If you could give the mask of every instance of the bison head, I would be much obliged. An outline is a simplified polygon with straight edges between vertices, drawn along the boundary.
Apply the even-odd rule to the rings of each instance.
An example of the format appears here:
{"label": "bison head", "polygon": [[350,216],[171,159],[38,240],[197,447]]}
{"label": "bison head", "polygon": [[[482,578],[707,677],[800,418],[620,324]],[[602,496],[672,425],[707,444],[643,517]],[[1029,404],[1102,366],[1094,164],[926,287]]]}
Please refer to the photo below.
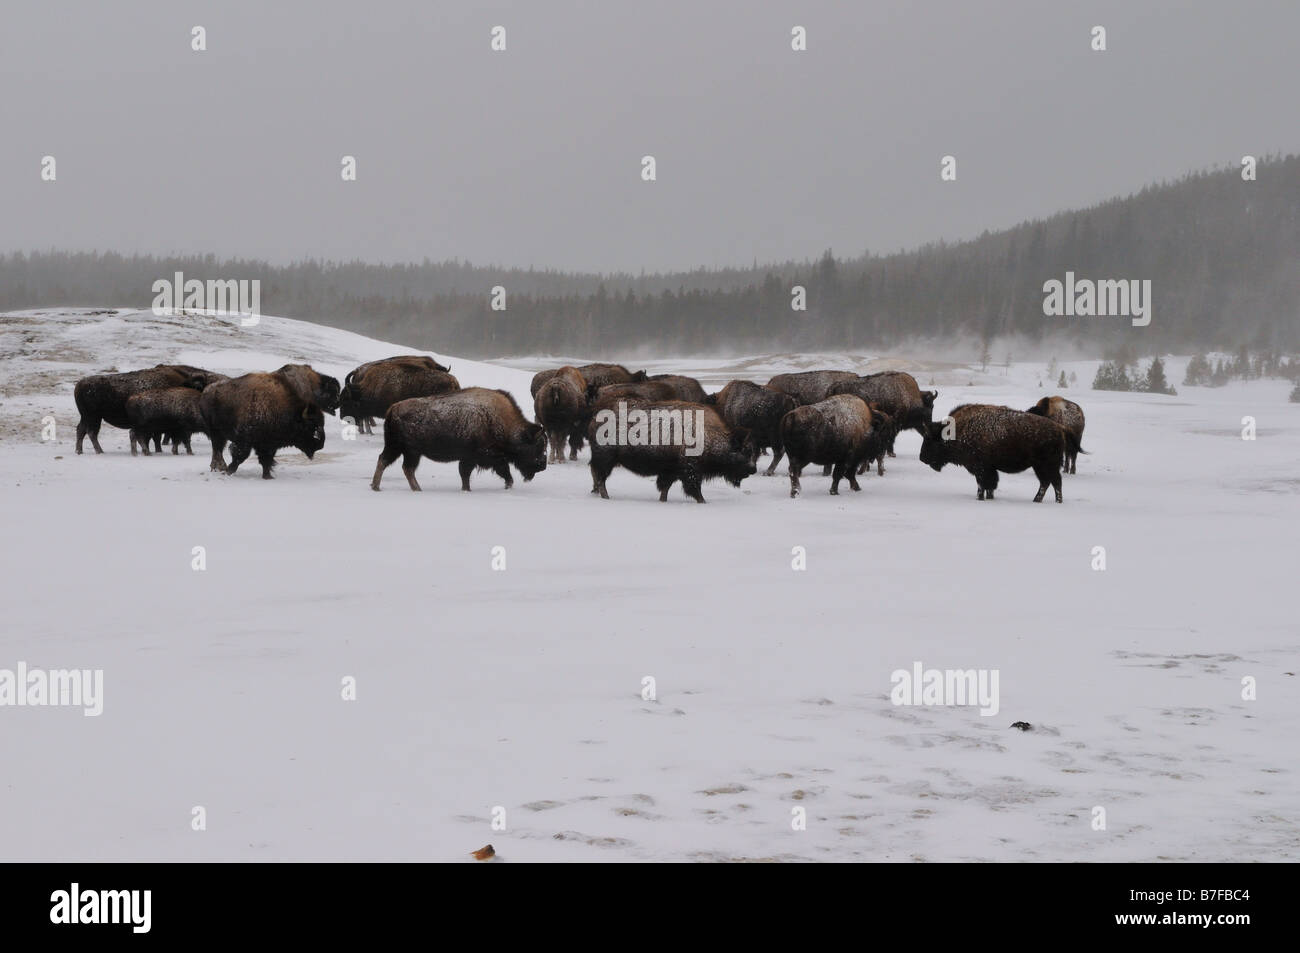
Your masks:
{"label": "bison head", "polygon": [[943,437],[943,422],[928,422],[925,427],[920,455],[921,462],[929,466],[937,472],[942,470],[943,466],[950,462],[949,455],[949,447]]}
{"label": "bison head", "polygon": [[637,383],[643,382],[649,379],[647,372],[644,369],[631,373],[631,382]]}
{"label": "bison head", "polygon": [[316,396],[317,402],[322,410],[334,414],[339,407],[341,390],[338,380],[331,376],[320,374],[320,386]]}
{"label": "bison head", "polygon": [[1027,409],[1027,413],[1043,416],[1047,416],[1048,412],[1049,398],[1043,398],[1033,406]]}
{"label": "bison head", "polygon": [[314,458],[314,453],[325,446],[324,415],[319,407],[312,405],[305,405],[294,423],[293,446],[301,451],[310,459]]}
{"label": "bison head", "polygon": [[513,449],[511,462],[518,470],[525,481],[530,481],[536,474],[545,470],[547,465],[547,445],[545,429],[540,425],[532,423],[526,424],[516,445]]}
{"label": "bison head", "polygon": [[730,432],[728,445],[715,465],[720,475],[731,485],[739,487],[743,480],[757,472],[757,460],[762,450],[748,428],[738,427]]}

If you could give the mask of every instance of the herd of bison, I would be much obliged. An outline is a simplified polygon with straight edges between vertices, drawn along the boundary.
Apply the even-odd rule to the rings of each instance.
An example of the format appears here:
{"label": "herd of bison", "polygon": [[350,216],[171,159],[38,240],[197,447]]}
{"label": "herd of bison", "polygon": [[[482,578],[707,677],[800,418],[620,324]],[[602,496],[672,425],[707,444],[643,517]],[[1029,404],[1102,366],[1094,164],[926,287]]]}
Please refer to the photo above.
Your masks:
{"label": "herd of bison", "polygon": [[[711,395],[694,378],[670,374],[652,375],[607,362],[540,371],[532,380],[535,422],[528,421],[510,392],[461,385],[448,369],[427,356],[405,355],[362,364],[340,382],[301,363],[233,378],[188,365],[160,364],[150,369],[82,378],[73,393],[80,414],[75,451],[81,455],[86,436],[101,454],[98,433],[103,422],[129,430],[131,453],[161,451],[164,439],[191,454],[190,436],[201,432],[211,441],[211,470],[231,475],[253,453],[270,480],[277,450],[294,446],[310,458],[325,445],[325,413],[352,420],[360,434],[373,433],[374,418],[383,417],[383,444],[371,484],[378,491],[384,471],[399,458],[411,490],[420,490],[414,474],[421,458],[458,463],[464,491],[475,468],[490,469],[512,487],[511,465],[528,481],[551,464],[575,459],[586,441],[591,443],[592,492],[606,498],[605,481],[616,466],[655,480],[663,501],[676,480],[690,498],[702,503],[701,483],[718,476],[735,485],[757,472],[758,459],[770,449],[769,476],[787,456],[792,498],[800,492],[800,473],[808,464],[823,465],[836,495],[842,479],[859,491],[857,477],[874,464],[881,476],[898,431],[915,430],[922,438],[920,460],[937,471],[949,463],[964,466],[977,480],[979,500],[993,500],[1000,474],[1032,470],[1040,482],[1035,502],[1041,502],[1049,485],[1062,502],[1061,473],[1074,472],[1085,426],[1079,405],[1059,396],[1043,398],[1026,411],[986,404],[963,404],[935,422],[936,391],[922,391],[910,373],[891,371],[861,376],[847,371],[819,370],[775,375],[766,385],[735,379]],[[705,429],[699,445],[634,445],[597,439],[597,414],[620,404],[626,409],[690,413]]]}

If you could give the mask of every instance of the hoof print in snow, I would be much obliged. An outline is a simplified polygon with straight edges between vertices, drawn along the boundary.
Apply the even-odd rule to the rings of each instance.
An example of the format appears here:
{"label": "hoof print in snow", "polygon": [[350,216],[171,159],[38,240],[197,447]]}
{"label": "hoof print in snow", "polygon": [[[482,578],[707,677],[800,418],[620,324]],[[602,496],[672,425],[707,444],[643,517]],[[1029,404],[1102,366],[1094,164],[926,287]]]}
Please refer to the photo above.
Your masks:
{"label": "hoof print in snow", "polygon": [[1022,721],[1018,721],[1009,726],[1012,728],[1018,729],[1023,732],[1033,730],[1033,727],[1030,723]]}

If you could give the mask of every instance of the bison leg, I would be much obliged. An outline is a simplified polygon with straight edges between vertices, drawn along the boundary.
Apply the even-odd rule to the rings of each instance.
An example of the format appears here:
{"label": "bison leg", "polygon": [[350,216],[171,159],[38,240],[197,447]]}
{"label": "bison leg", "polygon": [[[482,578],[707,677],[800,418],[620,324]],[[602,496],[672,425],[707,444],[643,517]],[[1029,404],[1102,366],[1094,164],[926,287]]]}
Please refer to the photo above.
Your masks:
{"label": "bison leg", "polygon": [[232,442],[230,446],[231,452],[231,459],[229,465],[226,466],[225,472],[230,475],[234,475],[239,467],[247,458],[251,452],[251,447],[246,447],[236,443]]}
{"label": "bison leg", "polygon": [[155,432],[152,436],[155,452],[161,452],[161,435],[159,432]]}
{"label": "bison leg", "polygon": [[[670,473],[659,474],[656,480],[656,487],[660,492],[660,502],[667,502],[670,489],[677,478],[674,474]],[[682,482],[685,490],[685,481]]]}
{"label": "bison leg", "polygon": [[789,464],[789,476],[791,485],[790,494],[791,499],[798,496],[801,489],[800,477],[803,465],[802,463],[798,463],[791,457]]}
{"label": "bison leg", "polygon": [[223,457],[223,453],[226,443],[226,439],[213,433],[210,437],[211,445],[211,452],[210,471],[226,473],[226,468]]}
{"label": "bison leg", "polygon": [[825,476],[832,476],[833,472],[833,466],[829,464],[824,465],[822,475]]}
{"label": "bison leg", "polygon": [[[701,480],[693,468],[689,468],[686,472],[682,474],[680,478],[682,483],[684,492],[698,503],[702,504],[706,502],[702,494]],[[666,499],[666,489],[660,499]]]}
{"label": "bison leg", "polygon": [[273,479],[273,469],[275,465],[275,448],[269,448],[267,449],[258,449],[256,454],[259,463],[262,467],[263,472],[262,477],[265,480]]}
{"label": "bison leg", "polygon": [[839,495],[838,487],[840,482],[844,477],[845,466],[842,460],[832,466],[828,465],[823,469],[831,471],[832,481],[830,491],[830,495]]}
{"label": "bison leg", "polygon": [[779,436],[774,443],[772,448],[773,456],[772,462],[764,473],[765,476],[772,476],[784,454],[784,447]]}
{"label": "bison leg", "polygon": [[373,491],[379,491],[383,473],[397,458],[401,453],[390,446],[386,445],[379,455],[373,477],[371,486]]}
{"label": "bison leg", "polygon": [[502,461],[493,465],[492,471],[502,478],[505,482],[505,488],[508,490],[512,488],[514,484],[513,477],[506,462]]}
{"label": "bison leg", "polygon": [[415,472],[420,462],[421,456],[420,452],[408,450],[403,453],[403,462],[402,466],[403,472],[407,479],[409,487],[413,491],[420,491],[421,487],[416,480],[415,476]]}
{"label": "bison leg", "polygon": [[83,437],[88,435],[97,454],[104,453],[97,439],[102,420],[83,416],[78,424],[77,433],[76,453],[81,454]]}
{"label": "bison leg", "polygon": [[606,487],[606,480],[612,472],[613,464],[602,455],[598,456],[594,451],[597,445],[593,444],[593,454],[589,467],[593,480],[592,494],[597,494],[603,499],[609,499]]}
{"label": "bison leg", "polygon": [[[845,465],[845,470],[844,474],[848,481],[851,489],[855,491],[861,491],[861,487],[856,478],[855,467],[851,461]],[[869,466],[870,461],[865,461],[865,466]]]}
{"label": "bison leg", "polygon": [[128,434],[129,438],[131,455],[137,456],[137,444],[142,442],[144,452],[147,456],[149,452],[147,440],[141,441],[139,435],[135,429],[129,429]]}
{"label": "bison leg", "polygon": [[996,470],[985,470],[975,474],[979,491],[977,494],[977,499],[982,500],[993,500],[995,491],[998,485],[999,477]]}
{"label": "bison leg", "polygon": [[461,460],[459,463],[459,472],[462,484],[462,490],[466,492],[470,492],[470,477],[475,467],[474,461],[469,460]]}
{"label": "bison leg", "polygon": [[572,432],[568,437],[570,452],[569,460],[577,460],[579,451],[583,450],[584,442],[584,435],[580,432]]}

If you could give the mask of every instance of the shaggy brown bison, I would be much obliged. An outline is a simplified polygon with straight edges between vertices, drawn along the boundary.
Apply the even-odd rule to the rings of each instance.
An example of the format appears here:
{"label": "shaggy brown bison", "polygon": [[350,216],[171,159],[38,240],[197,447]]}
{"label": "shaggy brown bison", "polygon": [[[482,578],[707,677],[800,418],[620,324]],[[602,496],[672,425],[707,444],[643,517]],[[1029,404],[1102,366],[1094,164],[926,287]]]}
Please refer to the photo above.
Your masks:
{"label": "shaggy brown bison", "polygon": [[131,425],[126,413],[126,400],[133,395],[151,390],[175,387],[185,387],[200,391],[210,383],[224,379],[223,375],[184,365],[159,364],[150,369],[131,372],[91,376],[79,380],[74,388],[74,398],[80,417],[76,433],[76,454],[82,454],[84,438],[89,435],[96,454],[104,453],[98,441],[98,434],[103,421],[117,428],[129,429]]}
{"label": "shaggy brown bison", "polygon": [[534,399],[535,419],[547,433],[550,449],[548,462],[560,464],[565,461],[565,442],[568,437],[571,448],[571,459],[576,459],[580,443],[574,436],[587,408],[587,385],[581,373],[574,367],[567,366],[560,369],[538,389]]}
{"label": "shaggy brown bison", "polygon": [[[591,363],[575,367],[587,383],[589,391],[593,388],[597,389],[611,384],[640,382],[647,379],[646,371],[642,370],[631,372],[623,365],[606,363]],[[530,386],[530,393],[535,398],[541,386],[556,375],[561,369],[555,368],[536,372]]]}
{"label": "shaggy brown bison", "polygon": [[1041,483],[1033,502],[1041,502],[1049,485],[1054,488],[1057,503],[1062,502],[1061,466],[1066,442],[1065,431],[1061,426],[1046,418],[1003,406],[972,404],[959,406],[950,413],[950,424],[941,421],[930,423],[923,441],[920,460],[938,472],[948,463],[963,466],[977,479],[977,500],[992,500],[999,481],[999,472],[1016,473],[1032,468]]}
{"label": "shaggy brown bison", "polygon": [[734,379],[715,394],[708,395],[704,402],[716,407],[729,426],[750,429],[756,450],[755,462],[767,448],[772,448],[773,460],[764,475],[772,475],[784,452],[780,431],[781,418],[798,405],[795,399],[789,395],[749,381]]}
{"label": "shaggy brown bison", "polygon": [[830,370],[814,370],[802,372],[779,374],[771,378],[767,386],[773,389],[791,395],[800,406],[819,402],[830,395],[832,386],[839,381],[856,379],[857,375],[851,372]]}
{"label": "shaggy brown bison", "polygon": [[[362,434],[373,434],[374,413],[359,413],[356,404],[360,390],[350,392],[349,389],[359,384],[369,371],[378,367],[389,369],[397,367],[440,372],[450,375],[450,367],[442,365],[433,358],[426,355],[397,355],[392,357],[364,363],[345,375],[344,383],[340,396],[340,417],[351,417]],[[413,396],[429,396],[425,394],[409,393],[395,399]],[[376,413],[381,416],[387,410],[386,406]],[[347,410],[342,406],[345,400],[349,401]]]}
{"label": "shaggy brown bison", "polygon": [[1084,413],[1079,405],[1061,396],[1054,396],[1043,398],[1026,412],[1045,417],[1062,426],[1066,433],[1066,449],[1063,472],[1073,474],[1077,473],[1077,456],[1079,452],[1087,453],[1081,446],[1085,423]]}
{"label": "shaggy brown bison", "polygon": [[673,388],[676,400],[698,403],[703,403],[707,395],[699,381],[694,378],[681,375],[668,374],[650,375],[646,380],[668,385]]}
{"label": "shaggy brown bison", "polygon": [[200,391],[187,387],[172,387],[141,392],[128,398],[125,405],[126,414],[130,427],[131,454],[135,455],[138,442],[145,456],[150,455],[149,444],[151,438],[155,443],[155,448],[160,449],[159,440],[164,435],[170,439],[173,455],[178,454],[180,445],[184,444],[187,454],[192,454],[191,437],[194,432],[204,432],[205,426],[199,407]]}
{"label": "shaggy brown bison", "polygon": [[430,397],[452,392],[461,389],[458,380],[448,372],[433,366],[432,358],[410,361],[401,358],[365,365],[350,373],[340,394],[339,413],[341,418],[350,418],[357,424],[359,433],[373,432],[372,418],[383,416],[393,403],[413,397]]}
{"label": "shaggy brown bison", "polygon": [[[830,389],[831,394],[854,394],[892,417],[897,432],[914,430],[923,437],[932,418],[934,401],[938,395],[937,391],[921,391],[914,377],[909,373],[898,371],[888,371],[836,382]],[[895,456],[892,439],[887,451],[889,456]]]}
{"label": "shaggy brown bison", "polygon": [[719,476],[735,486],[756,472],[754,443],[747,429],[729,427],[714,407],[684,401],[641,400],[621,395],[600,400],[588,427],[587,438],[591,445],[592,492],[607,500],[606,480],[617,465],[639,475],[655,477],[661,500],[666,502],[672,484],[680,479],[684,493],[699,503],[706,502],[701,492],[702,482]]}
{"label": "shaggy brown bison", "polygon": [[[301,450],[310,460],[325,444],[324,413],[315,402],[302,396],[303,381],[307,379],[300,369],[306,365],[291,365],[271,373],[252,373],[210,385],[200,396],[199,408],[212,446],[211,470],[233,475],[245,459],[254,451],[263,471],[263,479],[272,479],[276,450],[291,446]],[[227,467],[222,453],[228,441],[231,447],[231,462]]]}
{"label": "shaggy brown bison", "polygon": [[422,456],[438,462],[458,461],[463,491],[470,492],[470,477],[475,468],[490,469],[503,479],[507,490],[514,485],[509,466],[516,466],[526,483],[546,468],[546,434],[540,425],[528,422],[510,393],[475,386],[438,397],[406,399],[391,406],[385,416],[384,443],[372,480],[372,489],[379,491],[382,474],[400,455],[403,459],[402,468],[412,491],[421,489],[414,475]]}
{"label": "shaggy brown bison", "polygon": [[800,477],[804,466],[810,463],[832,465],[830,494],[837,495],[840,480],[846,477],[852,490],[861,490],[855,475],[859,466],[871,457],[872,413],[867,403],[852,395],[832,395],[816,403],[799,407],[786,414],[781,421],[781,435],[789,461],[790,497],[797,497],[801,489]]}

